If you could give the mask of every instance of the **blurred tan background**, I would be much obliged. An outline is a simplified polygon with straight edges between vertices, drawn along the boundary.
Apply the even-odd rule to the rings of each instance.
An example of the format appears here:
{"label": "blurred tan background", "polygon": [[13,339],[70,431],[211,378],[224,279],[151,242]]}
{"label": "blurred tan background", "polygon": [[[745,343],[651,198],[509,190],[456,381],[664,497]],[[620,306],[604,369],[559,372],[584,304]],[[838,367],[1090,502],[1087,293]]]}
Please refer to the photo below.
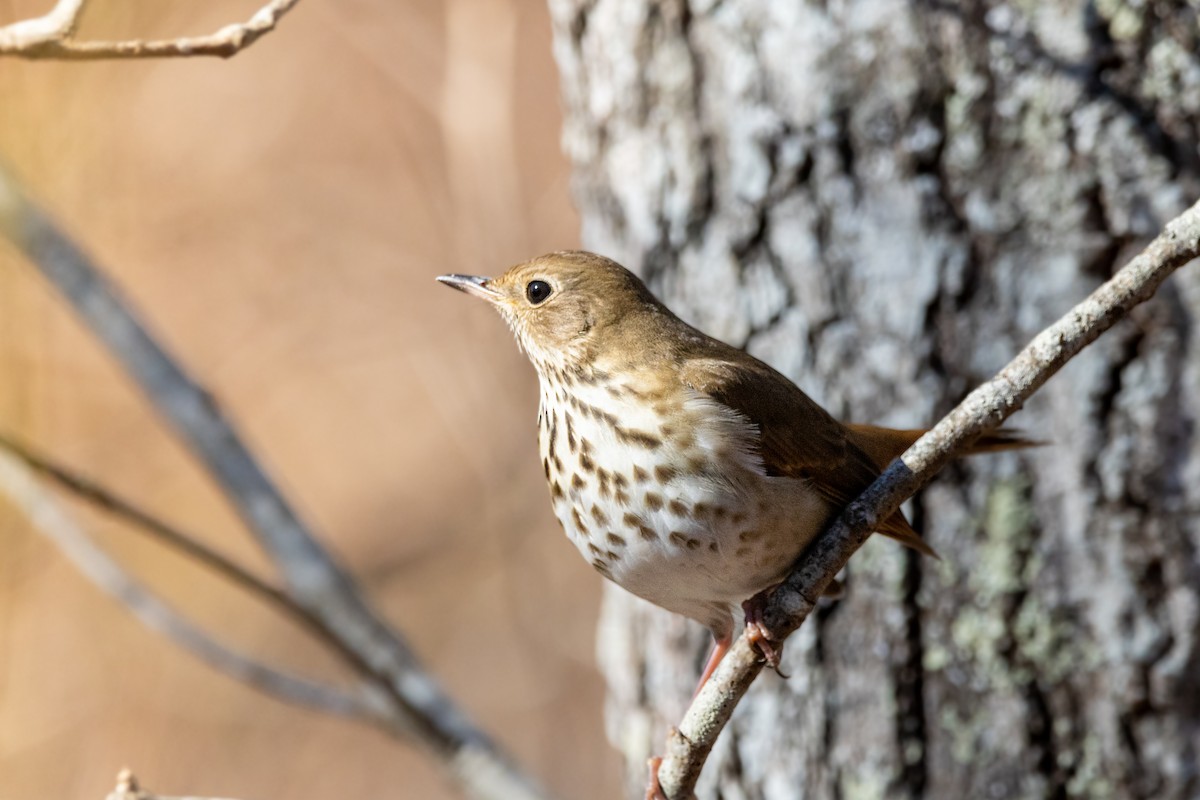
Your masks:
{"label": "blurred tan background", "polygon": [[[498,317],[432,280],[445,271],[490,274],[541,252],[577,245],[577,225],[559,145],[558,88],[543,0],[304,0],[275,31],[235,58],[80,64],[0,60],[0,155],[109,270],[169,346],[213,391],[299,506],[458,700],[551,788],[570,797],[614,797],[619,765],[602,737],[601,685],[592,660],[599,582],[561,535],[550,514],[534,444],[535,378]],[[126,764],[154,791],[244,798],[453,797],[425,757],[369,729],[282,705],[212,671],[149,632],[78,575],[55,550],[0,501],[0,797],[99,800]],[[267,566],[213,487],[30,265],[0,243],[0,427],[47,450],[264,571]],[[86,509],[73,506],[103,542],[180,608],[262,658],[314,677],[337,678],[339,668],[280,619],[184,561]],[[94,0],[82,36],[116,38],[205,33],[254,13],[257,0]],[[0,0],[0,24],[41,13],[52,0]]]}

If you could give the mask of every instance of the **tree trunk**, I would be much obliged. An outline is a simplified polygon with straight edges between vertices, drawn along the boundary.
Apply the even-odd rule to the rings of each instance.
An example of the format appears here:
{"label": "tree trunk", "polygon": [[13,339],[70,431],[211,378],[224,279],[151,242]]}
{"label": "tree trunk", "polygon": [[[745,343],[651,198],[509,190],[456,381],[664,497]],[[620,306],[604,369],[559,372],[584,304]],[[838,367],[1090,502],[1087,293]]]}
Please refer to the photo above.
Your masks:
{"label": "tree trunk", "polygon": [[[1098,284],[1194,197],[1200,184],[1200,65],[1195,4],[1112,0],[1023,3],[777,0],[551,0],[565,106],[565,148],[572,159],[586,247],[610,255],[640,273],[665,302],[691,323],[770,362],[841,418],[907,427],[931,423],[1035,334]],[[826,604],[787,645],[783,679],[765,673],[739,709],[707,766],[700,797],[831,798],[1200,797],[1200,448],[1194,433],[1200,390],[1195,319],[1200,310],[1200,276],[1194,267],[1177,274],[1150,304],[1066,368],[1015,421],[1047,448],[961,462],[915,499],[908,513],[943,559],[926,561],[877,536],[851,561],[844,598]],[[708,643],[703,630],[609,587],[599,638],[600,659],[609,683],[609,737],[627,758],[630,788],[643,783],[645,762],[684,709]]]}

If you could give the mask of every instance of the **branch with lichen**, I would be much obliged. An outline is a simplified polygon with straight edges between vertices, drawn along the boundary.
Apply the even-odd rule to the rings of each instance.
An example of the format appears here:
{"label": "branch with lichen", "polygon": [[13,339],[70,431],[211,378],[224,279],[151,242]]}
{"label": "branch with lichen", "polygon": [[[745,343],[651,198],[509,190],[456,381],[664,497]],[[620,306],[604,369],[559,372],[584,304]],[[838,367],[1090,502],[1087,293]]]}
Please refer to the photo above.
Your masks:
{"label": "branch with lichen", "polygon": [[[1035,337],[1004,369],[973,392],[901,456],[826,529],[802,555],[792,573],[776,591],[765,609],[763,621],[773,640],[782,641],[806,620],[822,593],[875,528],[953,459],[963,454],[980,435],[995,428],[1016,411],[1067,362],[1153,294],[1170,273],[1200,256],[1200,206],[1199,202],[1175,219],[1134,259],[1059,320]],[[677,728],[671,730],[658,776],[663,792],[671,800],[690,798],[716,739],[762,667],[758,651],[742,636],[737,640],[718,668],[695,698]]]}
{"label": "branch with lichen", "polygon": [[32,59],[89,60],[205,56],[230,57],[248,47],[264,35],[274,30],[281,18],[297,4],[300,0],[273,0],[262,7],[247,21],[228,25],[210,34],[170,39],[101,41],[77,39],[75,34],[87,0],[59,0],[51,11],[40,17],[16,22],[0,27],[0,55],[12,55]]}

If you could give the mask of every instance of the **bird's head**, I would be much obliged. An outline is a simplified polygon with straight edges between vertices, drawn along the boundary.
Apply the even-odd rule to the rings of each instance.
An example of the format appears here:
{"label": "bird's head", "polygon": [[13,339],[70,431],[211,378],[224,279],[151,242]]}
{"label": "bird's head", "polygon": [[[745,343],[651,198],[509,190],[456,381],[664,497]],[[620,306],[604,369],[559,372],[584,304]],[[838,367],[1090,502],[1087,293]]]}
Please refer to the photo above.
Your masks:
{"label": "bird's head", "polygon": [[573,366],[590,361],[608,338],[628,335],[648,315],[669,314],[635,275],[609,259],[583,251],[565,251],[549,254],[513,267],[497,278],[461,275],[445,275],[437,278],[440,282],[487,301],[499,311],[538,370]]}

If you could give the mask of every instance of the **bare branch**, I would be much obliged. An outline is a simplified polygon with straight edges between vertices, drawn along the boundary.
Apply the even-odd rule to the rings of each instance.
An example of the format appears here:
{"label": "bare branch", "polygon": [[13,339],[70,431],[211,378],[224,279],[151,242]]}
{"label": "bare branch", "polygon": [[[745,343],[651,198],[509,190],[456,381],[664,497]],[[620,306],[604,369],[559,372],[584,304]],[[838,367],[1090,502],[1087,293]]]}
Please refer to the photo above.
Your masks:
{"label": "bare branch", "polygon": [[85,0],[60,0],[54,9],[43,17],[16,22],[0,28],[0,55],[15,55],[32,59],[88,60],[203,56],[230,57],[248,47],[258,39],[275,28],[281,18],[297,4],[300,0],[272,0],[260,9],[246,22],[228,25],[209,35],[160,40],[86,41],[75,40],[73,34]]}
{"label": "bare branch", "polygon": [[[34,472],[48,479],[59,487],[129,523],[237,585],[261,598],[299,624],[370,683],[378,683],[379,678],[363,665],[362,660],[337,637],[332,635],[316,617],[284,592],[212,548],[199,539],[165,522],[108,489],[58,464],[5,436],[0,435],[0,452],[6,451]],[[396,727],[385,719],[386,727]]]}
{"label": "bare branch", "polygon": [[205,466],[284,577],[288,593],[365,673],[375,676],[396,705],[391,731],[404,732],[433,753],[469,796],[481,798],[538,798],[547,796],[454,703],[418,661],[405,640],[367,604],[352,579],[318,543],[310,528],[300,519],[212,399],[152,337],[127,302],[80,248],[28,199],[12,175],[0,165],[0,233],[10,240],[64,296]]}
{"label": "bare branch", "polygon": [[[1170,223],[1145,250],[1076,307],[1033,339],[1003,370],[972,393],[898,459],[816,539],[800,558],[794,571],[775,592],[763,615],[772,637],[782,640],[802,624],[827,586],[876,527],[954,458],[962,454],[980,435],[999,426],[1067,362],[1140,303],[1150,298],[1170,273],[1200,256],[1200,206],[1199,202]],[[762,666],[758,655],[742,636],[689,707],[678,728],[671,731],[658,776],[664,793],[673,800],[691,797],[711,747]]]}
{"label": "bare branch", "polygon": [[17,22],[0,28],[0,53],[17,52],[22,49],[35,49],[39,46],[70,37],[77,26],[79,18],[86,0],[58,0],[54,8],[42,17]]}
{"label": "bare branch", "polygon": [[55,499],[41,487],[33,472],[25,463],[8,453],[0,452],[0,487],[16,507],[22,511],[36,530],[49,538],[91,581],[125,605],[143,623],[215,668],[282,700],[340,716],[358,717],[378,721],[380,703],[368,703],[369,693],[365,690],[355,693],[288,674],[258,662],[221,644],[182,617],[135,580],[84,533]]}
{"label": "bare branch", "polygon": [[65,490],[129,523],[251,593],[265,600],[274,607],[307,626],[312,624],[311,617],[284,592],[195,537],[165,522],[108,489],[0,433],[0,449],[8,452],[31,469],[47,478]]}

